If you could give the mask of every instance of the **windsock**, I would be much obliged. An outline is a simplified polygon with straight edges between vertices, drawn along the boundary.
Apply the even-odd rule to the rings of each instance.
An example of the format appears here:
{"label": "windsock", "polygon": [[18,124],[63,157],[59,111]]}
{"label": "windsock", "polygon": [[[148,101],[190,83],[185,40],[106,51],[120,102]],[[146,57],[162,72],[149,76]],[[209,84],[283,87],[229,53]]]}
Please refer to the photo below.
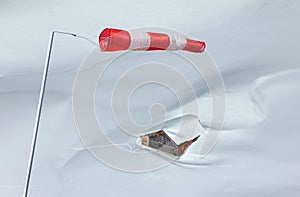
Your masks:
{"label": "windsock", "polygon": [[100,33],[99,38],[99,43],[101,51],[105,52],[109,52],[123,50],[173,50],[171,51],[180,50],[184,50],[196,53],[200,53],[204,51],[206,46],[205,42],[196,40],[189,39],[179,34],[171,34],[152,32],[145,32],[138,30],[127,31],[125,30],[110,28],[106,28]]}

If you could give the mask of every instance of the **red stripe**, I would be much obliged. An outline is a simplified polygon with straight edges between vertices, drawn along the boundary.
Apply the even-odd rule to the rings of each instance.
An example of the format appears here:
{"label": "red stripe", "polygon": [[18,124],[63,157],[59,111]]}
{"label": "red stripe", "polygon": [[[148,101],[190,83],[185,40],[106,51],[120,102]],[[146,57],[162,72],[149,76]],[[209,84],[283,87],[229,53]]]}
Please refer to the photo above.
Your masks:
{"label": "red stripe", "polygon": [[166,34],[160,33],[146,32],[149,34],[150,38],[150,45],[148,49],[146,50],[163,50],[167,49],[170,43],[170,39],[168,35]]}
{"label": "red stripe", "polygon": [[128,32],[123,30],[111,28],[106,28],[100,33],[99,38],[99,43],[101,51],[109,51],[126,50],[129,48],[130,44],[130,36]]}
{"label": "red stripe", "polygon": [[192,52],[202,52],[204,51],[206,46],[205,42],[199,41],[188,39],[186,39],[186,43],[187,41],[185,48],[183,50],[189,51]]}

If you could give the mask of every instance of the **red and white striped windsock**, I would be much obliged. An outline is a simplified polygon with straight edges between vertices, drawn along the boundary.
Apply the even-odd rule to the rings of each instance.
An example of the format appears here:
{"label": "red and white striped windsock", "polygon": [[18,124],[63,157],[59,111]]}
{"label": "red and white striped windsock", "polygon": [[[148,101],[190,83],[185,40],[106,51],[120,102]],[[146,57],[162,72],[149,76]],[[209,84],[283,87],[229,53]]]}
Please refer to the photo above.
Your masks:
{"label": "red and white striped windsock", "polygon": [[130,50],[184,50],[197,53],[200,53],[204,51],[206,46],[205,42],[194,40],[188,39],[181,35],[175,34],[171,34],[150,32],[146,32],[135,30],[131,31],[127,31],[118,29],[110,28],[106,28],[100,33],[99,38],[99,42],[101,51],[107,51]]}

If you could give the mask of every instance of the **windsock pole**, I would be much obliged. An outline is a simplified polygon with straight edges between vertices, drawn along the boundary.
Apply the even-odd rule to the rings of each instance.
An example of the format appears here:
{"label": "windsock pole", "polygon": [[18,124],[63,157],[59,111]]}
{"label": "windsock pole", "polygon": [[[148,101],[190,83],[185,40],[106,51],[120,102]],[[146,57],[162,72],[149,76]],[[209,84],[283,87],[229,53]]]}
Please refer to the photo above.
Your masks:
{"label": "windsock pole", "polygon": [[48,73],[50,62],[50,60],[52,49],[54,38],[54,36],[56,33],[69,35],[74,36],[78,36],[72,33],[64,32],[54,31],[50,33],[46,59],[45,61],[43,73],[42,82],[40,89],[38,104],[37,109],[35,122],[32,140],[30,154],[27,172],[25,185],[24,190],[23,197],[28,197],[28,194],[31,177],[34,158],[36,147],[37,140],[40,122],[41,115],[43,102],[44,98],[46,84]]}

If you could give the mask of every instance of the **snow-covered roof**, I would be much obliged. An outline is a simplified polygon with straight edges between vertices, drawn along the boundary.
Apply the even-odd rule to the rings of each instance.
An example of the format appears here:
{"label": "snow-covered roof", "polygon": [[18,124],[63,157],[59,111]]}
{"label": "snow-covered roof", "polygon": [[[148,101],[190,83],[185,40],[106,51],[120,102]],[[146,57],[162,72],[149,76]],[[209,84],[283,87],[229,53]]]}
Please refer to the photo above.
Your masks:
{"label": "snow-covered roof", "polygon": [[200,124],[199,120],[193,116],[184,116],[184,117],[173,119],[164,123],[163,127],[159,129],[151,130],[145,134],[148,134],[162,130],[178,145],[186,141],[192,140],[193,139],[200,135],[204,132],[204,129]]}

